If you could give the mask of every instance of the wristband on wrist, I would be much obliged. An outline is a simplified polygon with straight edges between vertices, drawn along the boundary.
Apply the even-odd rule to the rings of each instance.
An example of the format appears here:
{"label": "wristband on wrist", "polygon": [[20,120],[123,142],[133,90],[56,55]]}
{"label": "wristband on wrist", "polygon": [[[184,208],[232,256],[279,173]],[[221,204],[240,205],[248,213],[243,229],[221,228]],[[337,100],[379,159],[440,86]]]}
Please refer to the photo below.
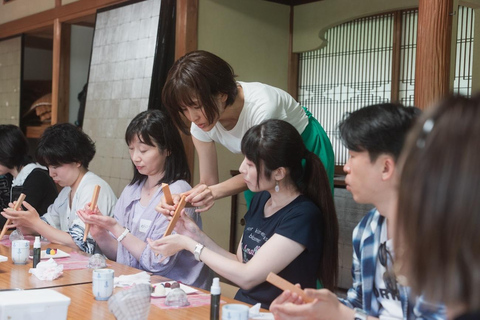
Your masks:
{"label": "wristband on wrist", "polygon": [[117,238],[117,241],[120,242],[126,237],[129,232],[130,232],[128,228],[125,228],[125,229],[121,235]]}
{"label": "wristband on wrist", "polygon": [[203,245],[199,243],[197,243],[194,250],[194,256],[197,261],[201,261],[200,256],[203,249],[204,249],[204,245]]}

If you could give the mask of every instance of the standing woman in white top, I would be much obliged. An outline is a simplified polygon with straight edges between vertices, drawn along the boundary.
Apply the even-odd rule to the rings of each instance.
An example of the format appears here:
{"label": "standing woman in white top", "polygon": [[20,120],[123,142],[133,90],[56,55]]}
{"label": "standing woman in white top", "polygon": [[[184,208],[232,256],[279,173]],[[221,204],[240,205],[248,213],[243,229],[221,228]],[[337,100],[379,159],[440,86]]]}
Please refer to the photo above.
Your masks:
{"label": "standing woman in white top", "polygon": [[76,213],[78,209],[83,209],[85,205],[91,201],[95,185],[101,186],[97,204],[98,208],[106,215],[111,215],[117,199],[113,191],[107,183],[88,169],[88,165],[95,155],[95,145],[88,135],[72,124],[62,123],[47,128],[40,139],[36,154],[39,163],[48,167],[49,173],[55,182],[63,188],[53,203],[41,218],[36,209],[29,204],[27,197],[23,204],[27,211],[15,211],[11,208],[6,209],[1,213],[4,217],[13,220],[11,227],[19,227],[24,234],[39,234],[54,243],[58,243],[90,253],[95,252],[95,241],[89,236],[86,242],[83,241],[85,225]]}
{"label": "standing woman in white top", "polygon": [[[333,190],[334,158],[332,146],[324,130],[314,117],[285,91],[262,83],[237,82],[232,67],[220,57],[205,51],[194,51],[177,60],[170,70],[162,94],[163,102],[176,125],[187,134],[191,133],[194,145],[199,156],[200,183],[189,192],[186,200],[194,206],[201,207],[198,212],[206,211],[212,207],[216,200],[248,189],[240,174],[219,184],[215,142],[220,143],[234,153],[241,153],[240,146],[241,140],[247,130],[267,119],[278,119],[286,121],[293,125],[301,135],[308,150],[318,155],[326,169],[330,184]],[[174,206],[169,206],[164,202],[157,209],[163,213],[174,210]],[[185,123],[185,118],[191,122],[190,133]],[[246,194],[247,205],[249,205],[252,195]]]}

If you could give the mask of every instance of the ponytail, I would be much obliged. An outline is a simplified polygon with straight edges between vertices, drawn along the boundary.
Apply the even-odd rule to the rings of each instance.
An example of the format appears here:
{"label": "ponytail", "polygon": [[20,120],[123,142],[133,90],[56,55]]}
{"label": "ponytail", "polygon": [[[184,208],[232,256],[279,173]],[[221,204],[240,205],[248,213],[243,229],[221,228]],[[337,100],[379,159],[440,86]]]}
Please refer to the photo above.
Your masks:
{"label": "ponytail", "polygon": [[301,192],[314,202],[320,208],[322,215],[319,228],[322,233],[322,252],[321,263],[317,272],[317,276],[321,280],[323,287],[333,291],[336,286],[338,278],[338,244],[339,232],[338,221],[332,194],[325,168],[317,155],[305,149],[305,158],[306,162],[303,174],[303,181],[298,184]]}
{"label": "ponytail", "polygon": [[[301,137],[297,130],[289,123],[281,120],[269,119],[249,129],[243,137],[241,146],[242,152],[248,159],[254,163],[259,173],[261,169],[265,177],[270,177],[276,168],[284,167],[289,169],[289,178],[299,192],[308,197],[320,210],[319,228],[322,240],[322,254],[319,258],[321,262],[316,275],[327,289],[334,290],[336,285],[338,274],[338,223],[329,181],[325,169],[318,156],[307,150]],[[258,173],[257,180],[258,185],[260,175]],[[301,165],[305,159],[305,166]]]}

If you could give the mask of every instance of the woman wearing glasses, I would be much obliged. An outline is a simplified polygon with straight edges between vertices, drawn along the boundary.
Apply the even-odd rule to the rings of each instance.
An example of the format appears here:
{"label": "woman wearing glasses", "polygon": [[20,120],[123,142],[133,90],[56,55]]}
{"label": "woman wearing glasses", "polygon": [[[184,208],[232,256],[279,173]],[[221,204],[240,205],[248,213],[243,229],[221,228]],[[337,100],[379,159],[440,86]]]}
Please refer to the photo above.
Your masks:
{"label": "woman wearing glasses", "polygon": [[421,292],[432,301],[443,301],[447,306],[448,318],[457,320],[480,319],[480,216],[478,212],[480,205],[480,110],[480,95],[471,98],[453,97],[446,100],[426,114],[413,131],[406,147],[400,185],[398,215],[398,229],[395,240],[395,249],[399,272],[407,277],[409,284],[414,292]]}

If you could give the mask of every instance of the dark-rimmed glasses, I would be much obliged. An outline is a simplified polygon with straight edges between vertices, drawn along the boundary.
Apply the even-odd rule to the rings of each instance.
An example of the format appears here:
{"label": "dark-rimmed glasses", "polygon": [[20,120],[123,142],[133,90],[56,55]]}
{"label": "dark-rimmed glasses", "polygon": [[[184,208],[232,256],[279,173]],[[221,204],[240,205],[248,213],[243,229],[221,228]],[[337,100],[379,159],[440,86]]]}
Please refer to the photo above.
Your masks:
{"label": "dark-rimmed glasses", "polygon": [[[386,287],[388,291],[395,295],[399,295],[399,291],[395,274],[392,268],[393,259],[392,255],[389,251],[386,246],[386,242],[383,242],[379,248],[378,257],[381,264],[386,270],[383,275],[383,279],[385,283]],[[390,264],[388,263],[388,259],[390,259]]]}

